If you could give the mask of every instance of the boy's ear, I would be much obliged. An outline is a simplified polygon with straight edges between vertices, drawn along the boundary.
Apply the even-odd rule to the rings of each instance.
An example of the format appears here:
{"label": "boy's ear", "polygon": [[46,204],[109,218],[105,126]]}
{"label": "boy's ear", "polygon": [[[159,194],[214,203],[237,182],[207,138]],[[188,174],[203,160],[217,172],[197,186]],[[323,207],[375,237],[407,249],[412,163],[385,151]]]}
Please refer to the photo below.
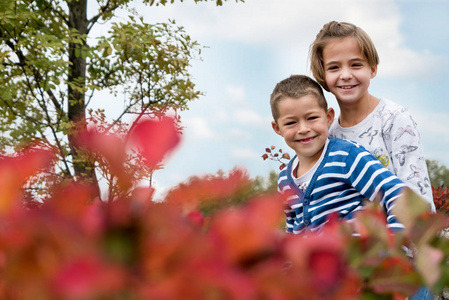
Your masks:
{"label": "boy's ear", "polygon": [[375,77],[377,74],[377,66],[373,67],[371,67],[371,72],[370,79],[376,78]]}
{"label": "boy's ear", "polygon": [[273,130],[279,135],[282,136],[281,131],[280,133],[280,129],[278,125],[278,124],[274,121],[271,122]]}
{"label": "boy's ear", "polygon": [[335,115],[335,112],[333,108],[329,108],[327,112],[327,121],[328,129],[332,123],[333,123]]}

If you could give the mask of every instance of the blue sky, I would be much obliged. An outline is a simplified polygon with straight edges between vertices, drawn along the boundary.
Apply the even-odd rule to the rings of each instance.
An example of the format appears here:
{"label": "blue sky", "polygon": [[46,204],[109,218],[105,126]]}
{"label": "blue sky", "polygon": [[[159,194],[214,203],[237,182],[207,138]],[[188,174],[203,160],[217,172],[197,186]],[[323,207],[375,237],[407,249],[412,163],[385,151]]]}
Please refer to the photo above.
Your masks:
{"label": "blue sky", "polygon": [[[426,158],[437,160],[449,167],[449,137],[447,133],[449,116],[447,105],[447,81],[449,77],[449,1],[337,0],[248,0],[244,3],[225,2],[222,7],[217,7],[211,2],[194,4],[193,1],[186,0],[162,7],[152,7],[138,6],[138,10],[147,22],[164,22],[173,18],[178,26],[183,26],[188,34],[206,48],[202,52],[202,60],[194,60],[191,72],[198,89],[205,94],[200,99],[190,104],[189,110],[179,113],[185,127],[182,144],[166,162],[165,169],[158,171],[154,174],[154,184],[159,194],[191,176],[230,170],[235,166],[245,167],[251,176],[267,176],[270,170],[277,170],[278,164],[272,161],[264,161],[260,158],[266,147],[273,145],[291,153],[281,138],[274,133],[271,127],[271,115],[269,105],[269,96],[276,83],[292,74],[311,74],[308,67],[308,49],[315,36],[325,23],[333,20],[351,22],[364,29],[372,38],[381,57],[377,77],[371,81],[370,92],[377,97],[390,99],[409,109],[419,126]],[[331,94],[325,94],[329,104],[339,113],[338,106]]]}

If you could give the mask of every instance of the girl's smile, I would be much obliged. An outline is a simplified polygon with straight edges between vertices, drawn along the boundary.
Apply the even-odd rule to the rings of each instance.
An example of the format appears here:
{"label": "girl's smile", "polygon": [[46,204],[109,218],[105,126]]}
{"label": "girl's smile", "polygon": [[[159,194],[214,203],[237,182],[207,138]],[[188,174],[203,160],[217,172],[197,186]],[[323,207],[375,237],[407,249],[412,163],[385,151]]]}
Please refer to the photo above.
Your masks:
{"label": "girl's smile", "polygon": [[368,90],[371,79],[375,77],[377,71],[377,67],[370,67],[360,50],[356,40],[352,37],[347,37],[342,39],[333,39],[323,48],[323,60],[325,71],[325,80],[330,92],[336,96],[338,102],[344,105],[356,105],[369,97]]}

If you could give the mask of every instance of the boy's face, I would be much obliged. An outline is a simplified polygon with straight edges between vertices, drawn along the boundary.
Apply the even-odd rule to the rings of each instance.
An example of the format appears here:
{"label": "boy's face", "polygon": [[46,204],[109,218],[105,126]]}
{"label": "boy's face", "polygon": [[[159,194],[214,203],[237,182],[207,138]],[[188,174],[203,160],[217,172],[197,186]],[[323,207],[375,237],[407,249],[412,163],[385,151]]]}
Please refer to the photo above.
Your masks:
{"label": "boy's face", "polygon": [[272,122],[272,126],[275,132],[283,137],[287,145],[295,151],[300,161],[313,163],[319,159],[328,136],[328,129],[334,118],[334,113],[333,109],[325,110],[319,106],[317,98],[312,95],[307,95],[297,99],[288,97],[280,101],[278,104],[279,117],[276,122]]}
{"label": "boy's face", "polygon": [[370,67],[360,50],[356,40],[352,37],[347,37],[342,39],[333,39],[323,48],[323,60],[325,75],[325,81],[330,92],[335,95],[340,104],[352,105],[356,105],[369,97],[368,90],[370,80],[376,76],[377,71],[377,67]]}

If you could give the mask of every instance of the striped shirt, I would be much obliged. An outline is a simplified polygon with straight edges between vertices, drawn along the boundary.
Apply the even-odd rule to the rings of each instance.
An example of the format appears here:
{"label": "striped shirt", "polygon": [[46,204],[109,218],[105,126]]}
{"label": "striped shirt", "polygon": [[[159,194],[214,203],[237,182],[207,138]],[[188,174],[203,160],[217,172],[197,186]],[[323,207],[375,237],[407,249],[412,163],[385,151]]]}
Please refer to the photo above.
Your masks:
{"label": "striped shirt", "polygon": [[354,217],[354,213],[362,209],[366,200],[379,200],[386,213],[388,227],[395,231],[405,227],[397,221],[391,210],[395,200],[400,196],[404,183],[393,174],[363,147],[350,141],[329,137],[329,142],[327,148],[322,155],[322,159],[305,192],[301,191],[295,184],[292,175],[292,165],[297,156],[290,161],[287,167],[279,173],[278,186],[279,191],[289,195],[285,208],[287,232],[296,234],[306,231],[318,231],[327,221],[327,217],[333,213],[338,213],[340,219],[350,220]]}

